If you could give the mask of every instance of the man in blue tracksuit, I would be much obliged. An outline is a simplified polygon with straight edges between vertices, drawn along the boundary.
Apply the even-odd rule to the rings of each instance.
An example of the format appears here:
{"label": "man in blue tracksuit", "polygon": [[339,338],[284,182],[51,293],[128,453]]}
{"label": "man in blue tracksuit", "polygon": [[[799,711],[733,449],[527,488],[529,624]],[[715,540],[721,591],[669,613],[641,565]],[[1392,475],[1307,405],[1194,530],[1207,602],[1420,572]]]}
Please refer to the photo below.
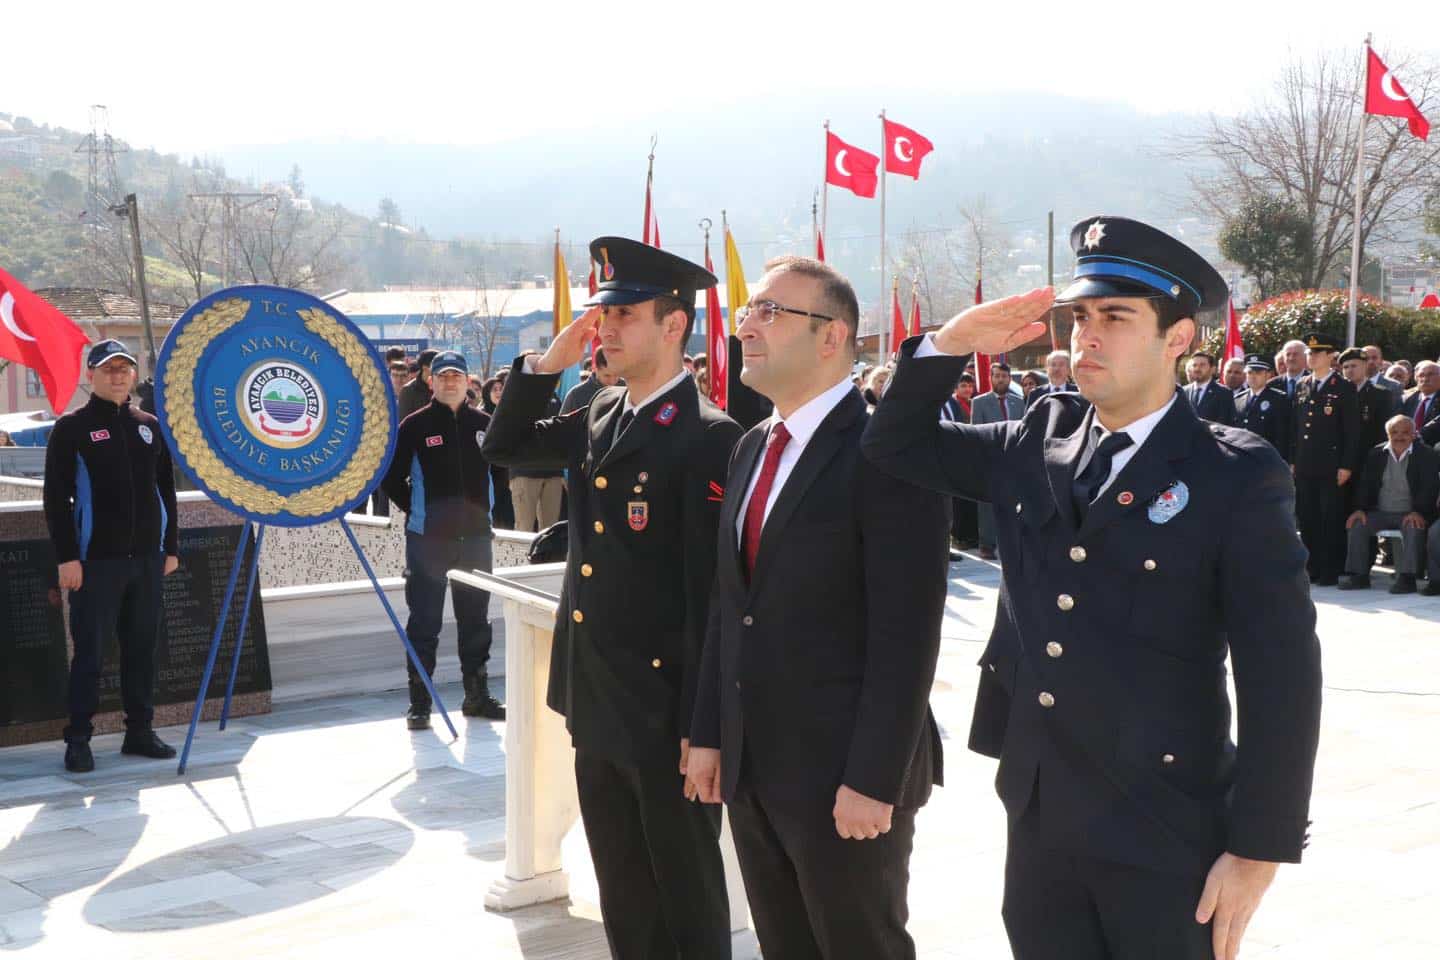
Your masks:
{"label": "man in blue tracksuit", "polygon": [[[381,487],[387,496],[406,513],[406,600],[410,611],[406,631],[426,670],[433,676],[447,583],[446,571],[453,568],[491,570],[493,533],[490,522],[489,465],[479,451],[490,418],[466,404],[467,364],[461,353],[448,351],[437,354],[430,365],[432,400],[402,420],[398,433],[395,453]],[[457,623],[459,653],[465,692],[462,714],[504,720],[504,707],[489,693],[487,665],[493,636],[488,618],[489,593],[467,589],[454,591],[452,601]],[[431,699],[413,664],[407,662],[410,699],[407,724],[412,731],[430,727]]]}
{"label": "man in blue tracksuit", "polygon": [[94,770],[90,745],[103,649],[110,636],[118,634],[122,701],[127,725],[121,753],[161,759],[176,755],[153,731],[154,653],[158,635],[162,577],[178,568],[178,524],[172,464],[156,418],[129,402],[137,377],[136,361],[124,344],[112,338],[94,345],[86,358],[93,392],[87,405],[58,419],[48,441],[44,482],[44,506],[49,533],[56,554],[60,587],[69,591],[70,623],[73,645],[68,697],[70,721],[64,732],[66,769],[74,773]]}

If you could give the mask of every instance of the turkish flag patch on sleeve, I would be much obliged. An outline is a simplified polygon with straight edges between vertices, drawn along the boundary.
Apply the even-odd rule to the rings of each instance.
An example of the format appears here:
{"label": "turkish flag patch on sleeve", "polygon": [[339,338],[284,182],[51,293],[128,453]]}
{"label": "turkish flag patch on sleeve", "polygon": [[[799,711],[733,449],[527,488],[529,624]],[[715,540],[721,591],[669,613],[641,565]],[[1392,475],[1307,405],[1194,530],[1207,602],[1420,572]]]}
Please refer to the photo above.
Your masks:
{"label": "turkish flag patch on sleeve", "polygon": [[89,436],[92,442],[98,442],[110,439],[110,432],[106,429],[100,429],[102,430],[92,431]]}
{"label": "turkish flag patch on sleeve", "polygon": [[443,435],[433,435],[428,437],[427,437],[425,442],[427,447],[436,447],[442,445],[444,441]]}

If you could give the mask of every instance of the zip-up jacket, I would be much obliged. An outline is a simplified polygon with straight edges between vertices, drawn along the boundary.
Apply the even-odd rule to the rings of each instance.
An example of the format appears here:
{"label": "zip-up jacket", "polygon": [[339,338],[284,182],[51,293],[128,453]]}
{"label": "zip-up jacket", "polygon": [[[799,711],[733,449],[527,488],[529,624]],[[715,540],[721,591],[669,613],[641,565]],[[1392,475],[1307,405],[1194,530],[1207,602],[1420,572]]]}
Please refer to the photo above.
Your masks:
{"label": "zip-up jacket", "polygon": [[136,556],[159,552],[178,556],[178,520],[172,463],[156,418],[127,401],[119,406],[93,395],[85,406],[61,417],[52,429],[47,448],[43,496],[47,523],[58,563],[100,556]]}
{"label": "zip-up jacket", "polygon": [[490,517],[489,466],[479,450],[490,417],[464,404],[455,412],[435,399],[401,421],[394,456],[382,484],[383,492],[407,514],[406,531],[455,539],[473,536],[492,537]]}

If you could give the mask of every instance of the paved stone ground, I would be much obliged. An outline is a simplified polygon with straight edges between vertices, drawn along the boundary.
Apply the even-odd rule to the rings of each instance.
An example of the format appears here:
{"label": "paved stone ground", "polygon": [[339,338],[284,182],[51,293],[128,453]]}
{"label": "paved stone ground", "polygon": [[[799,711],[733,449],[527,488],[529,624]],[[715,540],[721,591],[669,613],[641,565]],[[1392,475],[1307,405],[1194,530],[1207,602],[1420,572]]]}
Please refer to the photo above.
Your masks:
{"label": "paved stone ground", "polygon": [[[579,828],[566,842],[574,900],[497,916],[482,910],[483,893],[503,865],[503,758],[499,725],[468,720],[457,743],[406,731],[398,718],[402,694],[378,693],[281,705],[273,715],[237,721],[225,735],[204,727],[187,778],[175,778],[173,765],[119,757],[119,736],[96,739],[98,771],[82,778],[66,775],[54,743],[0,750],[0,952],[26,957],[185,958],[330,958],[431,953],[492,958],[604,958],[607,953]],[[1288,960],[1369,957],[1434,960],[1440,953],[1434,915],[1440,886],[1440,599],[1316,591],[1326,662],[1326,702],[1311,844],[1304,866],[1283,868],[1253,927],[1244,955]],[[993,762],[964,751],[976,660],[991,620],[998,577],[993,568],[970,559],[953,568],[944,649],[932,703],[948,734],[947,783],[920,818],[913,868],[911,927],[924,958],[1008,958],[999,916],[1004,820],[992,789]]]}

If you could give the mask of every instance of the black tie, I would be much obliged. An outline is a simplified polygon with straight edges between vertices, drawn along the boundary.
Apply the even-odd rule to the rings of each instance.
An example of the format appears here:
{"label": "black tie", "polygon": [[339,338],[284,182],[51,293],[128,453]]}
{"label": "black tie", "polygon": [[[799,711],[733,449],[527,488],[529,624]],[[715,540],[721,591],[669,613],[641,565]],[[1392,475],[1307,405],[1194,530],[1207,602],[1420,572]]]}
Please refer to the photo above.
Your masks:
{"label": "black tie", "polygon": [[618,442],[628,427],[634,421],[634,411],[626,409],[619,420],[615,436],[615,442]]}
{"label": "black tie", "polygon": [[1077,517],[1083,521],[1089,506],[1093,503],[1109,476],[1114,455],[1130,446],[1133,442],[1129,435],[1123,432],[1109,434],[1100,439],[1103,429],[1097,425],[1092,427],[1091,440],[1081,458],[1081,466],[1072,483],[1072,493]]}

